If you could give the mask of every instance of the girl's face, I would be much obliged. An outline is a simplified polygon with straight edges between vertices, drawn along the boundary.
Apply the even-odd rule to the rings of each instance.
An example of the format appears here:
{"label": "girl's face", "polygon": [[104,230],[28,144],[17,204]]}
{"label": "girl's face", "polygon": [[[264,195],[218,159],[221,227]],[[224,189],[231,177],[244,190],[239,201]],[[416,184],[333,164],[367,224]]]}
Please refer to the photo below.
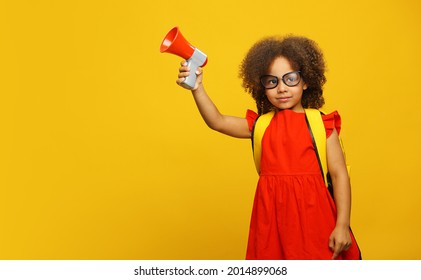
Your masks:
{"label": "girl's face", "polygon": [[[302,106],[301,101],[303,90],[307,89],[307,86],[301,78],[297,85],[293,86],[287,86],[284,82],[282,78],[285,74],[296,71],[296,69],[293,69],[289,61],[284,57],[280,56],[274,60],[269,68],[268,75],[274,76],[278,78],[278,82],[277,86],[272,89],[266,89],[265,92],[268,99],[272,105],[279,109],[290,109],[296,112],[303,112],[304,110]],[[290,75],[286,75],[285,77],[287,80]],[[295,77],[291,77],[292,80]]]}

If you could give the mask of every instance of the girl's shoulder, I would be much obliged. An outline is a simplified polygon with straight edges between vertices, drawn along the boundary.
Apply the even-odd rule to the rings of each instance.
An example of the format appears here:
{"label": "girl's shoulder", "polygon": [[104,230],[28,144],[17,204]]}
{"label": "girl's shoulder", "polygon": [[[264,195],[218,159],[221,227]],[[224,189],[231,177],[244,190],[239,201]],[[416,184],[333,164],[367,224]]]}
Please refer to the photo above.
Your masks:
{"label": "girl's shoulder", "polygon": [[341,118],[338,112],[336,111],[334,111],[328,114],[322,114],[322,119],[325,127],[326,133],[326,137],[328,138],[332,133],[335,128],[338,134],[339,135],[341,128]]}

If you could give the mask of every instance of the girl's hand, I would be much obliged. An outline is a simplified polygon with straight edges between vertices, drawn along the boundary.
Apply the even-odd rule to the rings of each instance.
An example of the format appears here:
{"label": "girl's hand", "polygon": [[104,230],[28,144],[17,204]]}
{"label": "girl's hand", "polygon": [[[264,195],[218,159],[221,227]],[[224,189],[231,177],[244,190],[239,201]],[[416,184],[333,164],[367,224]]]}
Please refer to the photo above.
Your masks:
{"label": "girl's hand", "polygon": [[351,247],[352,241],[348,227],[338,227],[337,225],[333,231],[329,239],[329,247],[333,252],[332,259],[336,259],[342,252],[347,250]]}
{"label": "girl's hand", "polygon": [[[190,75],[190,69],[187,65],[187,63],[186,61],[182,61],[181,63],[181,67],[179,69],[178,80],[177,78],[176,83],[182,87],[186,88],[187,89],[191,89],[186,87],[183,83],[186,78],[186,77]],[[202,68],[200,67],[198,67],[196,71],[196,73],[191,73],[194,75],[196,75],[196,81],[194,86],[191,90],[193,91],[197,89],[202,83],[202,73],[203,75]]]}

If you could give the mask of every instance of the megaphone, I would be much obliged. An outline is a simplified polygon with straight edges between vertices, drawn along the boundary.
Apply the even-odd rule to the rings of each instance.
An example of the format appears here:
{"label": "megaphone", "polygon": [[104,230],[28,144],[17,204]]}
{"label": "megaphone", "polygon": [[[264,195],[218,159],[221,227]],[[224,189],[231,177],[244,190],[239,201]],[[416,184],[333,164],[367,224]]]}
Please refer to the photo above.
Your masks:
{"label": "megaphone", "polygon": [[173,27],[167,34],[163,40],[160,47],[160,51],[161,53],[165,52],[169,53],[174,54],[183,58],[186,59],[187,65],[190,69],[190,74],[181,85],[187,89],[191,89],[194,87],[196,80],[196,75],[195,73],[198,67],[202,67],[206,65],[207,61],[207,55],[201,51],[190,44],[183,36],[180,31],[178,27]]}

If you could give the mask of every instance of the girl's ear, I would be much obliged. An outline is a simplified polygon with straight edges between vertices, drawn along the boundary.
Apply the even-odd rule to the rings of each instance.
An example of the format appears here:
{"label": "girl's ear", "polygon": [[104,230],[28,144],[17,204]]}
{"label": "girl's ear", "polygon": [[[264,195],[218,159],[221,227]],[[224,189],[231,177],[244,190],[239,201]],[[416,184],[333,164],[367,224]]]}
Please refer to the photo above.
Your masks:
{"label": "girl's ear", "polygon": [[303,90],[306,90],[308,88],[305,82],[303,82]]}

